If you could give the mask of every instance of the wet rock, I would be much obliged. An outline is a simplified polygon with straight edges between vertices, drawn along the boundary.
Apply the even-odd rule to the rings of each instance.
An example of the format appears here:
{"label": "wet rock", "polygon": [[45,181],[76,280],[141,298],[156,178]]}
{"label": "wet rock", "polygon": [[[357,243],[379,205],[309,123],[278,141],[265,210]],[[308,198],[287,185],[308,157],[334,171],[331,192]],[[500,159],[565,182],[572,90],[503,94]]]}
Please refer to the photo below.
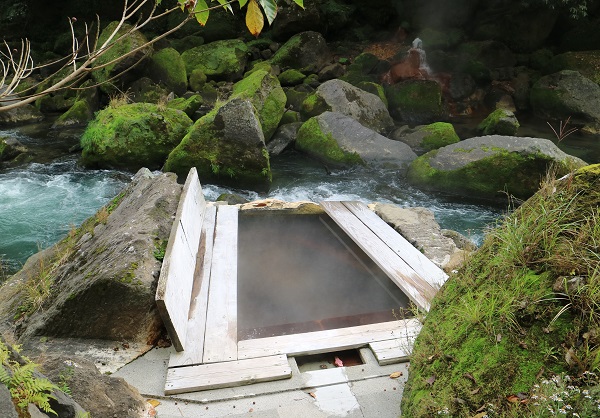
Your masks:
{"label": "wet rock", "polygon": [[[465,258],[466,253],[455,244],[454,240],[446,236],[444,232],[436,221],[433,212],[428,209],[420,207],[402,208],[392,204],[380,203],[376,203],[373,207],[374,212],[390,225],[416,248],[420,250],[439,267],[447,271],[457,267],[456,262],[459,257]],[[464,236],[463,240],[468,241]],[[457,231],[455,234],[460,235]]]}
{"label": "wet rock", "polygon": [[278,155],[287,149],[292,148],[297,136],[299,128],[302,126],[303,122],[293,122],[295,123],[290,123],[279,126],[275,133],[271,139],[267,144],[267,148],[271,156],[275,156]]}
{"label": "wet rock", "polygon": [[53,123],[52,128],[84,126],[92,119],[93,119],[94,111],[87,100],[77,100],[74,104]]}
{"label": "wet rock", "polygon": [[396,120],[402,121],[411,125],[417,125],[428,124],[445,119],[445,112],[442,103],[442,92],[441,87],[437,82],[430,80],[408,80],[393,85],[387,86],[385,90],[389,105],[388,105],[390,113]]}
{"label": "wet rock", "polygon": [[[0,125],[8,125],[6,126],[29,123],[40,121],[43,119],[42,113],[31,104],[25,104],[10,110],[0,110]],[[21,100],[17,95],[8,95],[0,100],[0,107],[2,107],[17,103]]]}
{"label": "wet rock", "polygon": [[8,161],[16,158],[20,155],[28,152],[28,149],[19,141],[15,138],[9,137],[4,138],[0,136],[0,161]]}
{"label": "wet rock", "polygon": [[[153,255],[168,238],[181,191],[181,187],[172,173],[153,175],[148,169],[142,169],[135,176],[132,183],[103,208],[57,244],[31,257],[21,270],[4,283],[0,292],[0,328],[16,330],[21,342],[32,341],[39,345],[40,336],[81,338],[153,343],[161,333],[162,323],[154,302],[157,279],[153,273],[160,270],[161,263]],[[52,293],[33,302],[26,292],[26,286],[34,286],[36,277],[47,275],[52,278]]]}
{"label": "wet rock", "polygon": [[578,71],[564,70],[541,78],[533,86],[530,93],[531,104],[534,112],[538,117],[556,120],[565,120],[570,117],[571,125],[581,126],[584,131],[592,133],[600,133],[600,86],[582,75]]}
{"label": "wet rock", "polygon": [[393,127],[393,121],[383,101],[377,95],[367,92],[344,81],[335,78],[320,85],[315,92],[307,97],[303,102],[301,112],[305,118],[316,116],[326,111],[330,111],[340,113],[348,116],[354,119],[363,125],[380,133],[386,132]]}
{"label": "wet rock", "polygon": [[528,198],[539,189],[539,180],[552,165],[556,168],[558,177],[587,164],[583,160],[564,153],[553,143],[547,139],[491,135],[472,138],[429,152],[421,156],[412,163],[406,175],[411,183],[422,188],[450,193],[470,195],[490,199],[501,197],[507,193],[521,199]]}
{"label": "wet rock", "polygon": [[406,144],[391,140],[364,126],[351,117],[335,112],[327,112],[312,118],[303,124],[298,133],[295,148],[321,160],[326,163],[338,166],[349,166],[359,164],[366,164],[370,166],[398,169],[401,173],[416,158],[416,154]]}
{"label": "wet rock", "polygon": [[572,51],[557,55],[552,58],[544,70],[545,73],[553,73],[565,70],[577,71],[583,76],[600,85],[600,50],[593,50],[591,51]]}

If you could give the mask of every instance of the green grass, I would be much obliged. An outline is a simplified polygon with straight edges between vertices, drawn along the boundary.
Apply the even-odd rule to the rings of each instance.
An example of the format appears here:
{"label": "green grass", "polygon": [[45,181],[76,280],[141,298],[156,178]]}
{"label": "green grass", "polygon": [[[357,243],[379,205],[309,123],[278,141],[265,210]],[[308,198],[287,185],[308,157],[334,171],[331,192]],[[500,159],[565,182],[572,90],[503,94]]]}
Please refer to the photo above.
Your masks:
{"label": "green grass", "polygon": [[[550,397],[542,404],[533,398],[542,383],[558,376],[570,380],[569,386],[598,393],[600,370],[600,220],[597,208],[600,204],[600,193],[597,183],[600,179],[600,166],[591,166],[576,172],[573,176],[560,181],[549,175],[538,193],[489,231],[481,247],[457,274],[451,277],[435,298],[420,335],[416,341],[402,407],[404,417],[425,417],[443,414],[455,417],[472,417],[485,412],[490,417],[552,416],[546,407],[551,406],[555,412],[568,403],[548,405]],[[568,416],[582,416],[598,406],[584,396],[573,396],[569,401]]]}

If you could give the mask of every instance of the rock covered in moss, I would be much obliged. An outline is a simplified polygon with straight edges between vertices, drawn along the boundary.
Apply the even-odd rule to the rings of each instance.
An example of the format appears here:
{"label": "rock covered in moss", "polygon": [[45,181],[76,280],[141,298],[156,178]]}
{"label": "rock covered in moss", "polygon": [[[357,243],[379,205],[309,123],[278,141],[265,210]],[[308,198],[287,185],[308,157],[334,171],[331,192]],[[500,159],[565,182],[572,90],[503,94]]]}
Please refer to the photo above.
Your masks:
{"label": "rock covered in moss", "polygon": [[564,70],[569,70],[578,71],[580,74],[598,84],[600,84],[600,50],[590,50],[588,51],[570,51],[554,56],[544,70],[551,69],[545,72],[558,72]]}
{"label": "rock covered in moss", "polygon": [[583,130],[592,133],[600,133],[600,86],[576,71],[564,70],[541,78],[533,86],[530,93],[530,100],[534,113],[541,118],[564,120],[570,117],[571,124],[582,126]]}
{"label": "rock covered in moss", "polygon": [[[115,39],[120,39],[114,45],[93,64],[91,76],[98,83],[105,83],[110,79],[128,70],[137,65],[152,53],[152,46],[147,44],[149,40],[139,31],[135,31],[131,32],[132,27],[128,24],[123,24],[118,31]],[[108,24],[101,33],[98,41],[98,45],[102,45],[117,28],[119,23],[115,21]],[[105,90],[110,90],[109,86],[104,84],[100,87]],[[141,48],[134,53],[128,54],[132,51]]]}
{"label": "rock covered in moss", "polygon": [[72,106],[55,121],[52,127],[55,128],[61,127],[84,126],[93,118],[94,114],[93,110],[87,100],[77,100]]}
{"label": "rock covered in moss", "polygon": [[135,170],[145,166],[151,169],[157,169],[161,168],[168,154],[183,138],[192,124],[191,119],[184,113],[175,109],[162,108],[149,103],[135,103],[114,107],[109,107],[99,112],[96,117],[88,126],[81,139],[82,153],[81,162],[84,166],[92,167]]}
{"label": "rock covered in moss", "polygon": [[325,40],[319,32],[308,31],[294,35],[278,50],[270,61],[273,65],[277,65],[284,69],[290,68],[295,69],[304,73],[317,73],[329,60],[330,52]]}
{"label": "rock covered in moss", "polygon": [[428,80],[408,80],[393,85],[387,86],[385,90],[386,96],[388,100],[388,107],[391,115],[396,119],[412,125],[429,124],[444,119],[445,115],[442,100],[442,92],[441,87],[437,82]]}
{"label": "rock covered in moss", "polygon": [[566,154],[550,141],[545,139],[490,135],[490,136],[470,138],[424,154],[414,161],[409,168],[407,176],[411,183],[423,188],[457,194],[463,194],[490,199],[498,198],[506,192],[520,199],[528,198],[538,190],[540,179],[550,167],[554,166],[560,176],[587,164],[580,159]]}
{"label": "rock covered in moss", "polygon": [[364,126],[351,117],[335,112],[325,112],[318,116],[311,118],[302,125],[298,132],[296,140],[296,149],[306,153],[328,164],[336,166],[348,166],[360,164],[366,164],[370,166],[398,169],[403,172],[417,156],[406,144],[391,140]]}
{"label": "rock covered in moss", "polygon": [[195,70],[201,70],[209,79],[220,80],[227,80],[232,81],[240,78],[244,72],[248,58],[249,53],[249,49],[243,41],[236,39],[222,40],[213,42],[190,49],[184,52],[181,57],[185,64],[186,71],[190,74]]}
{"label": "rock covered in moss", "polygon": [[485,135],[490,135],[494,134],[510,136],[514,136],[520,126],[519,122],[513,112],[507,109],[499,108],[487,116],[478,126],[478,131]]}
{"label": "rock covered in moss", "polygon": [[199,92],[203,88],[206,83],[207,79],[206,75],[202,69],[196,68],[191,73],[189,79],[189,86],[192,91]]}
{"label": "rock covered in moss", "polygon": [[145,70],[147,75],[155,82],[164,85],[168,90],[173,92],[178,96],[182,95],[186,92],[188,82],[186,68],[180,54],[173,48],[164,48],[152,55]]}
{"label": "rock covered in moss", "polygon": [[431,124],[418,127],[412,131],[410,128],[404,127],[394,132],[392,138],[403,142],[410,146],[417,155],[421,155],[429,151],[437,149],[460,141],[452,124],[444,122],[436,122]]}
{"label": "rock covered in moss", "polygon": [[12,160],[16,158],[20,155],[28,152],[27,147],[21,143],[18,139],[11,137],[0,137],[0,161],[7,161]]}
{"label": "rock covered in moss", "polygon": [[195,123],[181,142],[169,155],[164,169],[185,177],[191,167],[196,167],[201,182],[213,182],[258,190],[268,190],[271,180],[270,162],[259,118],[255,108],[249,99],[243,99],[238,97],[230,100],[201,118]]}
{"label": "rock covered in moss", "polygon": [[268,141],[275,131],[279,123],[284,112],[287,99],[277,77],[266,71],[262,70],[258,70],[251,73],[233,86],[232,97],[249,99],[255,107],[259,117],[265,140]]}
{"label": "rock covered in moss", "polygon": [[282,86],[294,86],[302,83],[306,76],[301,72],[297,70],[293,69],[289,69],[279,74],[278,78]]}
{"label": "rock covered in moss", "polygon": [[203,100],[201,96],[197,94],[194,94],[187,98],[177,98],[172,100],[167,103],[167,107],[173,109],[182,111],[187,114],[192,119],[194,114],[200,108],[203,103]]}
{"label": "rock covered in moss", "polygon": [[364,52],[355,57],[352,63],[348,66],[344,75],[340,79],[356,86],[362,82],[377,82],[382,72],[386,70],[382,65],[382,61],[376,56],[370,53]]}
{"label": "rock covered in moss", "polygon": [[361,124],[370,128],[378,132],[385,132],[392,128],[394,123],[388,111],[386,106],[379,97],[374,94],[367,92],[344,81],[335,79],[328,81],[320,85],[314,93],[310,95],[304,100],[301,111],[304,117],[309,117],[316,116],[326,111],[337,112],[351,117],[355,119]]}
{"label": "rock covered in moss", "polygon": [[[161,264],[153,254],[168,240],[182,185],[177,184],[175,176],[171,173],[153,175],[147,168],[138,172],[130,185],[105,206],[57,244],[29,258],[22,270],[16,273],[4,284],[0,293],[0,327],[13,326],[16,320],[19,324],[17,335],[22,341],[32,341],[39,346],[39,336],[113,340],[152,344],[160,336],[162,324],[154,299]],[[27,283],[33,287],[40,276],[44,274],[53,290],[35,302],[27,293],[26,287],[15,283]]]}

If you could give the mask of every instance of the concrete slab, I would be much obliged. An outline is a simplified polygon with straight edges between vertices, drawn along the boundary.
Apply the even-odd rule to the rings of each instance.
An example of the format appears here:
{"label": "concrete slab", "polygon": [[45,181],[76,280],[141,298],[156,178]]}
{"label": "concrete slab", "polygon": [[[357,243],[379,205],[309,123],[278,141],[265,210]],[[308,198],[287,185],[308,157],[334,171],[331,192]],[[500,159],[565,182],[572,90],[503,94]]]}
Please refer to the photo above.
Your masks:
{"label": "concrete slab", "polygon": [[[289,359],[292,375],[291,379],[281,381],[260,383],[242,387],[218,389],[172,396],[164,396],[164,387],[169,357],[174,350],[170,348],[155,348],[120,369],[113,375],[122,377],[148,399],[157,399],[161,404],[155,407],[158,418],[195,418],[201,416],[205,418],[231,417],[276,418],[318,418],[335,417],[358,418],[397,418],[400,413],[400,402],[408,371],[408,363],[379,366],[370,348],[360,348],[360,355],[365,364],[348,367],[319,370],[301,373],[294,358]],[[390,374],[401,371],[403,375],[396,379],[391,379]]]}

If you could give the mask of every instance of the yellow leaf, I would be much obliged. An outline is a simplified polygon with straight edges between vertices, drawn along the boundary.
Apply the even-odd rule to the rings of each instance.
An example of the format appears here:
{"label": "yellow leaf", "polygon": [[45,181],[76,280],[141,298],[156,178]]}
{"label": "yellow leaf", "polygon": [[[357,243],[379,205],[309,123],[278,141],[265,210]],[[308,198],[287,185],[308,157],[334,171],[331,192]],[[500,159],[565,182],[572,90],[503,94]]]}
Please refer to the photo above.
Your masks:
{"label": "yellow leaf", "polygon": [[246,20],[246,24],[248,29],[253,36],[257,37],[260,33],[264,25],[264,18],[261,10],[259,6],[255,0],[250,0],[247,7]]}
{"label": "yellow leaf", "polygon": [[151,407],[158,407],[156,406],[160,405],[160,402],[158,400],[154,399],[148,399],[147,402],[153,406]]}
{"label": "yellow leaf", "polygon": [[393,379],[395,379],[400,377],[404,374],[401,372],[393,372],[395,373],[391,373],[389,377]]}

